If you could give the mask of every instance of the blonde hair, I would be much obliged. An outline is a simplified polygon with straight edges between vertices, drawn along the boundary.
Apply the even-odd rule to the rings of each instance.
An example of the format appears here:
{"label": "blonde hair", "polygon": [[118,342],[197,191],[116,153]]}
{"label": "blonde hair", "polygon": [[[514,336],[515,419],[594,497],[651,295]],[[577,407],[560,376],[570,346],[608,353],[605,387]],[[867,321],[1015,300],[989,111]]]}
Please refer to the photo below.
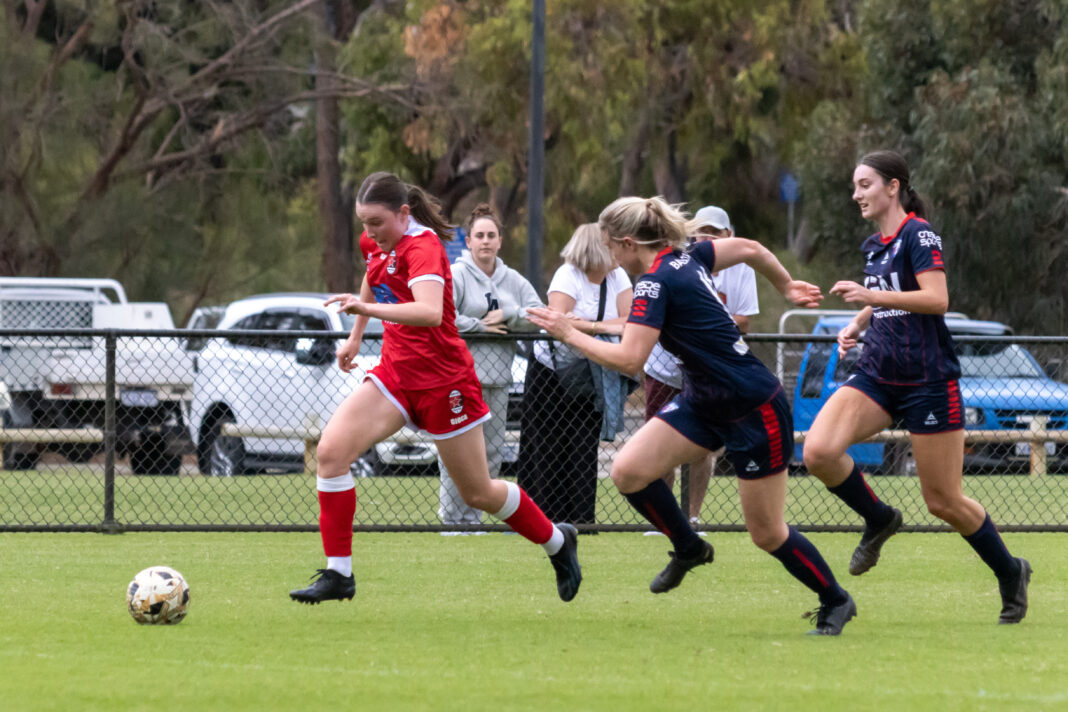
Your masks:
{"label": "blonde hair", "polygon": [[610,252],[601,235],[601,230],[597,223],[586,223],[577,228],[568,242],[559,254],[567,262],[585,273],[592,271],[598,272],[602,271],[606,272],[611,269],[613,262]]}
{"label": "blonde hair", "polygon": [[677,206],[673,206],[657,195],[651,198],[625,197],[615,200],[601,212],[598,223],[602,231],[612,240],[618,241],[627,236],[640,245],[655,247],[669,246],[679,248],[685,247],[687,234],[687,215]]}

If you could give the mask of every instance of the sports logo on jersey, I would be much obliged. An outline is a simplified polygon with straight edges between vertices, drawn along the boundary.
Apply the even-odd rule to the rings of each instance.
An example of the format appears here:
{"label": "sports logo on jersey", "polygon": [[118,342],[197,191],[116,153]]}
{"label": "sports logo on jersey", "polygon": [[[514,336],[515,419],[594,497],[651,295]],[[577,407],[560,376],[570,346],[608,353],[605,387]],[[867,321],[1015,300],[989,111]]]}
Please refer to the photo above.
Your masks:
{"label": "sports logo on jersey", "polygon": [[942,242],[940,236],[929,230],[922,230],[918,234],[920,245],[924,247],[934,247],[942,251]]}
{"label": "sports logo on jersey", "polygon": [[371,289],[375,297],[376,302],[384,304],[391,304],[398,303],[399,299],[386,284],[380,284],[378,285],[372,285]]}
{"label": "sports logo on jersey", "polygon": [[925,425],[929,426],[933,426],[938,424],[938,420],[933,413],[934,412],[930,412],[924,422]]}
{"label": "sports logo on jersey", "polygon": [[396,273],[397,268],[397,264],[396,251],[394,250],[389,253],[389,262],[386,268],[387,273],[391,275]]}
{"label": "sports logo on jersey", "polygon": [[634,297],[647,297],[651,299],[658,299],[661,285],[657,282],[647,281],[639,281],[634,288]]}
{"label": "sports logo on jersey", "polygon": [[745,470],[748,472],[758,472],[760,468],[755,462],[754,460],[750,460],[748,464],[746,465]]}
{"label": "sports logo on jersey", "polygon": [[464,407],[464,399],[459,390],[453,389],[448,395],[448,404],[452,413],[457,414],[461,413]]}
{"label": "sports logo on jersey", "polygon": [[676,402],[672,401],[660,409],[659,414],[666,414],[678,410],[679,406]]}
{"label": "sports logo on jersey", "polygon": [[734,350],[741,355],[747,354],[749,350],[747,345],[745,342],[743,337],[739,337],[739,338],[733,345]]}

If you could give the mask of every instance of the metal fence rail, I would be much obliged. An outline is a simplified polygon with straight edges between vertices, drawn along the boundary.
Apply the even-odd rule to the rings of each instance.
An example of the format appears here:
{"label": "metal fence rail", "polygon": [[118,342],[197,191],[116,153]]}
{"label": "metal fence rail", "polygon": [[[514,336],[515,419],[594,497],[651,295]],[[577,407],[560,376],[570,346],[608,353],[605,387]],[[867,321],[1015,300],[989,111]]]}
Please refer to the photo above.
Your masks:
{"label": "metal fence rail", "polygon": [[[0,330],[0,448],[0,531],[237,530],[316,530],[318,509],[314,486],[315,450],[322,427],[361,377],[340,372],[331,358],[339,333],[304,329],[281,320],[277,330]],[[1060,382],[1068,338],[958,336],[957,340],[965,373],[960,382],[967,420],[965,489],[987,507],[1004,530],[1068,530],[1068,386]],[[546,378],[544,336],[474,337],[468,340],[497,421],[485,427],[492,472],[521,481],[552,518],[576,520],[583,529],[647,530],[607,477],[614,452],[644,421],[646,389],[638,383],[624,405],[621,430],[610,440],[600,440],[602,417],[591,400],[563,397]],[[500,529],[491,517],[449,524],[450,504],[432,441],[406,428],[353,460],[359,497],[358,530]],[[794,409],[798,453],[813,415],[843,378],[851,363],[839,363],[831,336],[755,335],[746,338],[756,355],[780,373]],[[912,529],[943,529],[922,503],[904,430],[890,429],[851,451],[880,495],[903,510]],[[807,530],[859,530],[859,521],[794,459],[787,519]],[[719,462],[698,509],[702,529],[741,530],[743,523],[731,466]],[[377,363],[382,335],[368,334],[358,360],[363,369]],[[695,497],[685,466],[674,483],[685,509]]]}

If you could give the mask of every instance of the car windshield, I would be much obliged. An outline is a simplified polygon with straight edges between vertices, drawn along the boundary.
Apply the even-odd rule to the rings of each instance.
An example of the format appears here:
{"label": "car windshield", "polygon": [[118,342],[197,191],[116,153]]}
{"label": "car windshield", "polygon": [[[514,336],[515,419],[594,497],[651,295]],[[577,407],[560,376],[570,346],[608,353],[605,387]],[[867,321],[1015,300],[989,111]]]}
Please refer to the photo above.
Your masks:
{"label": "car windshield", "polygon": [[963,344],[958,343],[957,347],[963,377],[972,378],[1042,378],[1046,376],[1027,351],[1018,345],[985,343]]}

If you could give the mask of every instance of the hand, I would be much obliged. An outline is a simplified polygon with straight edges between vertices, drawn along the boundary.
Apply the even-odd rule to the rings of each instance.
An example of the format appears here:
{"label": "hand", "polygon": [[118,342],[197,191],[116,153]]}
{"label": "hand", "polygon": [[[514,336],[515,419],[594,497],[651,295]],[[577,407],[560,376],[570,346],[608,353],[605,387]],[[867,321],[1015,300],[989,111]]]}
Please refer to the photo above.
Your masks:
{"label": "hand", "polygon": [[334,303],[339,303],[338,311],[355,315],[366,315],[365,304],[357,295],[346,293],[331,295],[324,303],[324,307]]}
{"label": "hand", "polygon": [[530,322],[543,329],[559,341],[566,341],[568,335],[576,331],[569,316],[548,308],[538,307],[532,307],[527,310],[527,317]]}
{"label": "hand", "polygon": [[346,373],[350,373],[356,367],[353,361],[358,353],[360,345],[360,341],[349,338],[337,349],[336,354],[337,359],[340,370]]}
{"label": "hand", "polygon": [[872,306],[874,303],[874,293],[856,282],[848,281],[839,281],[830,289],[830,293],[838,295],[846,302],[859,304],[862,306]]}
{"label": "hand", "polygon": [[854,322],[850,322],[847,326],[843,327],[839,332],[837,336],[838,346],[838,353],[840,358],[844,357],[849,350],[857,346],[857,340],[862,330]]}
{"label": "hand", "polygon": [[792,280],[787,284],[783,294],[790,301],[796,305],[809,308],[817,308],[824,298],[818,286],[799,280]]}
{"label": "hand", "polygon": [[484,327],[486,332],[498,334],[503,334],[507,333],[507,329],[504,323],[503,313],[501,309],[497,309],[489,312],[482,318],[481,322]]}

